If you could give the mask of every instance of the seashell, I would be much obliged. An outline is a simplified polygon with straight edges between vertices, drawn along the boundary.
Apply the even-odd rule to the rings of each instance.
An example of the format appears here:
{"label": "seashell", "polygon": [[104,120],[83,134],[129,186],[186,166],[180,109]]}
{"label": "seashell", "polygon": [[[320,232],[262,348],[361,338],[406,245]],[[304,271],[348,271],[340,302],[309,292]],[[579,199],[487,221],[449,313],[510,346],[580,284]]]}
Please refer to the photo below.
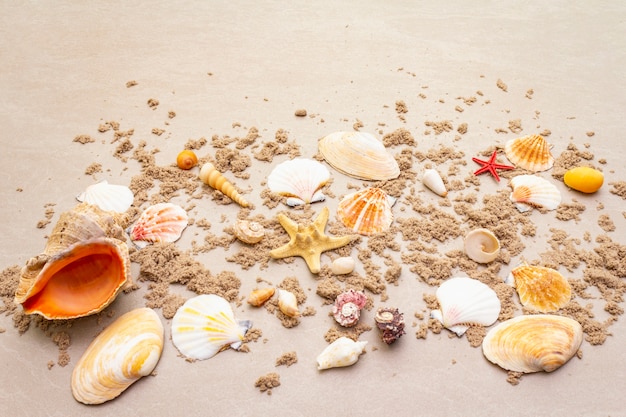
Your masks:
{"label": "seashell", "polygon": [[79,201],[98,206],[101,210],[122,213],[128,210],[132,204],[134,199],[133,193],[127,186],[110,184],[105,180],[89,186],[80,194],[75,198]]}
{"label": "seashell", "polygon": [[249,203],[244,199],[230,182],[210,163],[205,163],[200,170],[199,178],[206,184],[219,191],[230,198],[241,206],[245,208],[249,206]]}
{"label": "seashell", "polygon": [[603,173],[595,169],[588,167],[582,166],[580,167],[572,168],[565,173],[563,179],[564,183],[569,187],[575,190],[585,193],[594,193],[603,185],[604,177]]}
{"label": "seashell", "polygon": [[345,327],[351,327],[357,324],[360,317],[360,313],[367,303],[367,297],[363,291],[356,291],[351,289],[338,295],[332,309],[333,316],[339,324]]}
{"label": "seashell", "polygon": [[567,317],[552,315],[524,315],[507,320],[490,329],[483,340],[482,347],[484,356],[493,363],[509,371],[528,373],[541,371],[552,372],[563,365],[576,354],[582,342],[583,333],[582,326],[576,321]]}
{"label": "seashell", "polygon": [[143,248],[150,243],[160,242],[169,243],[174,242],[179,239],[183,231],[188,226],[188,217],[186,211],[181,207],[172,203],[159,203],[149,207],[142,213],[137,221],[129,230],[130,237],[137,247]]}
{"label": "seashell", "polygon": [[439,173],[439,172],[434,169],[426,169],[423,174],[422,179],[423,184],[438,195],[443,197],[447,196],[448,192],[446,188],[442,178]]}
{"label": "seashell", "polygon": [[405,324],[402,312],[401,314],[397,308],[380,307],[375,316],[375,321],[381,333],[381,338],[383,342],[389,345],[393,343],[403,335],[407,333],[404,331]]}
{"label": "seashell", "polygon": [[347,337],[342,336],[326,347],[317,358],[317,370],[323,370],[338,367],[343,367],[352,365],[358,361],[359,357],[364,350],[368,342],[366,341],[355,341]]}
{"label": "seashell", "polygon": [[553,210],[557,208],[561,201],[561,195],[556,186],[545,179],[534,175],[520,175],[510,179],[510,185],[513,189],[510,195],[510,200],[513,201],[517,209],[521,212],[525,212],[536,206],[544,208],[548,210]]}
{"label": "seashell", "polygon": [[270,191],[281,195],[287,197],[286,204],[290,206],[297,206],[317,202],[324,201],[325,197],[320,189],[330,180],[330,174],[327,168],[322,164],[314,160],[302,158],[295,159],[286,161],[276,166],[267,178],[267,185]]}
{"label": "seashell", "polygon": [[457,277],[446,280],[437,290],[436,295],[441,309],[431,311],[431,317],[437,319],[448,329],[461,337],[470,326],[488,326],[494,323],[499,316],[501,305],[496,293],[489,286],[475,279],[463,277]]}
{"label": "seashell", "polygon": [[244,220],[238,219],[233,227],[233,231],[236,238],[245,243],[252,244],[258,243],[264,238],[265,234],[265,230],[262,224],[254,221]]}
{"label": "seashell", "polygon": [[464,249],[469,258],[479,263],[489,263],[496,259],[500,250],[500,244],[498,239],[490,230],[483,228],[479,228],[471,231],[467,234],[464,240]]}
{"label": "seashell", "polygon": [[180,152],[177,156],[177,165],[180,169],[187,170],[192,168],[197,165],[198,159],[195,153],[191,150],[186,149]]}
{"label": "seashell", "polygon": [[339,172],[358,179],[369,180],[385,180],[397,178],[400,173],[399,165],[395,159],[386,149],[382,142],[369,133],[359,132],[334,132],[321,139],[318,143],[318,147],[321,154],[328,163]]}
{"label": "seashell", "polygon": [[355,267],[355,262],[354,258],[347,256],[349,257],[340,257],[334,260],[331,264],[331,272],[336,275],[348,274],[354,271]]}
{"label": "seashell", "polygon": [[181,354],[189,358],[200,360],[209,359],[221,351],[230,347],[237,350],[241,347],[245,335],[252,325],[250,321],[236,321],[231,306],[227,300],[215,294],[202,294],[188,300],[178,309],[173,318],[171,331],[172,341]]}
{"label": "seashell", "polygon": [[28,260],[21,271],[20,278],[15,295],[15,302],[21,304],[26,314],[39,314],[48,319],[67,319],[85,316],[99,312],[112,302],[122,289],[131,282],[129,250],[125,242],[127,237],[110,212],[103,211],[96,206],[82,203],[70,211],[62,213],[51,233],[43,253]]}
{"label": "seashell", "polygon": [[253,290],[248,297],[247,302],[251,305],[256,307],[260,307],[274,295],[275,291],[274,287],[266,287],[268,288],[257,289]]}
{"label": "seashell", "polygon": [[551,268],[527,265],[522,265],[513,269],[507,278],[506,282],[515,286],[522,304],[543,313],[556,311],[565,306],[571,300],[571,288],[569,282],[557,271]]}
{"label": "seashell", "polygon": [[78,401],[85,404],[100,404],[116,398],[137,380],[152,373],[160,358],[163,346],[164,332],[162,324],[158,316],[151,308],[138,308],[121,316],[111,324],[93,340],[76,365],[71,375],[71,387],[74,398]]}
{"label": "seashell", "polygon": [[513,139],[506,142],[504,149],[506,157],[515,165],[521,168],[534,172],[544,171],[550,169],[554,163],[554,159],[550,152],[550,147],[546,140],[540,135],[535,134]]}
{"label": "seashell", "polygon": [[278,295],[278,304],[280,311],[284,314],[289,317],[295,318],[300,316],[300,312],[298,308],[297,300],[295,294],[287,290],[277,289]]}
{"label": "seashell", "polygon": [[345,226],[362,235],[368,236],[377,233],[385,231],[389,228],[393,220],[393,215],[391,208],[396,199],[387,195],[381,188],[369,187],[347,195],[339,203],[337,211],[338,217]]}

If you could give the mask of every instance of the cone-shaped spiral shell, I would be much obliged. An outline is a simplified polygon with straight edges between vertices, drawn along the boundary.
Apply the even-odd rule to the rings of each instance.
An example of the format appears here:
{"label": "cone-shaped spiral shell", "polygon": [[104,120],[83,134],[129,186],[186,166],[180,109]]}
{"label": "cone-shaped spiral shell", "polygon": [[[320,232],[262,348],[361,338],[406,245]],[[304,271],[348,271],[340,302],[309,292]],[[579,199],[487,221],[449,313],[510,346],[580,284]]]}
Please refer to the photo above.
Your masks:
{"label": "cone-shaped spiral shell", "polygon": [[25,314],[37,313],[48,319],[67,319],[85,316],[99,312],[112,302],[126,284],[130,282],[130,259],[125,234],[110,213],[100,210],[97,206],[81,203],[72,210],[62,213],[49,238],[43,253],[30,259],[22,269],[19,283],[15,296],[15,302],[22,304]]}
{"label": "cone-shaped spiral shell", "polygon": [[563,365],[576,354],[582,342],[583,332],[582,327],[576,320],[566,317],[551,315],[524,315],[502,322],[488,331],[482,343],[483,354],[490,361],[506,370],[517,372],[531,373],[540,371],[551,372],[557,369]]}
{"label": "cone-shaped spiral shell", "polygon": [[513,190],[510,195],[510,200],[513,201],[517,209],[521,212],[525,212],[536,206],[544,208],[548,210],[555,210],[561,202],[561,194],[554,184],[545,179],[535,175],[520,175],[510,179],[510,185]]}
{"label": "cone-shaped spiral shell", "polygon": [[362,132],[334,132],[323,138],[318,142],[318,147],[321,154],[328,163],[338,171],[354,178],[366,180],[385,180],[397,178],[400,173],[399,165],[393,156],[388,152],[383,144],[371,134]]}
{"label": "cone-shaped spiral shell", "polygon": [[241,347],[245,335],[251,326],[249,321],[236,321],[231,307],[227,300],[215,294],[204,294],[189,299],[178,309],[173,318],[171,331],[173,343],[180,352],[188,358],[202,360],[210,358],[222,350],[231,347],[237,350]]}
{"label": "cone-shaped spiral shell", "polygon": [[247,302],[251,305],[257,307],[261,306],[272,297],[275,293],[275,289],[272,287],[265,287],[267,288],[256,289],[250,292]]}
{"label": "cone-shaped spiral shell", "polygon": [[550,147],[546,140],[540,135],[529,135],[522,137],[513,139],[506,142],[504,148],[505,154],[510,161],[515,165],[521,168],[534,172],[544,171],[550,169],[554,163],[554,159],[550,152]]}
{"label": "cone-shaped spiral shell", "polygon": [[512,270],[507,282],[514,285],[518,293],[521,302],[524,306],[532,308],[540,312],[544,313],[556,311],[565,306],[571,300],[571,287],[568,281],[557,271],[551,268],[528,265],[522,265]]}
{"label": "cone-shaped spiral shell", "polygon": [[494,323],[499,316],[501,305],[496,293],[488,286],[475,279],[463,277],[449,278],[437,289],[436,294],[440,309],[431,311],[431,316],[439,321],[448,329],[460,336],[471,326],[488,326]]}
{"label": "cone-shaped spiral shell", "polygon": [[213,164],[209,163],[205,163],[201,168],[199,176],[202,182],[221,192],[225,195],[230,198],[241,206],[245,208],[249,206],[249,204],[239,193],[235,188],[233,184],[229,182],[223,174],[217,170]]}
{"label": "cone-shaped spiral shell", "polygon": [[362,235],[368,236],[377,233],[385,231],[389,228],[393,220],[393,214],[391,208],[396,199],[387,195],[381,188],[369,187],[362,190],[347,195],[340,201],[337,211],[338,217],[345,226]]}
{"label": "cone-shaped spiral shell", "polygon": [[368,342],[366,341],[355,341],[346,337],[340,337],[325,348],[317,358],[317,366],[318,370],[323,370],[338,367],[343,367],[352,365],[358,361],[359,357],[364,350]]}
{"label": "cone-shaped spiral shell", "polygon": [[137,221],[129,230],[131,240],[140,248],[145,247],[148,243],[162,242],[167,243],[174,242],[179,239],[183,231],[188,226],[188,216],[185,210],[181,207],[172,203],[159,203],[149,207],[142,213]]}
{"label": "cone-shaped spiral shell", "polygon": [[311,159],[301,158],[285,161],[275,167],[267,178],[267,185],[270,191],[281,195],[287,197],[286,203],[290,206],[295,206],[317,202],[324,201],[325,197],[320,189],[330,180],[330,173],[326,167],[321,163]]}
{"label": "cone-shaped spiral shell", "polygon": [[448,192],[442,178],[437,170],[433,169],[426,169],[423,174],[422,179],[423,184],[432,191],[439,195],[443,197],[447,196]]}
{"label": "cone-shaped spiral shell", "polygon": [[74,398],[78,401],[85,404],[99,404],[114,399],[140,378],[151,374],[158,362],[162,352],[164,333],[162,324],[157,314],[149,308],[138,308],[127,313],[118,318],[93,340],[76,365],[72,373],[71,382],[71,387]]}
{"label": "cone-shaped spiral shell", "polygon": [[79,202],[83,202],[94,205],[105,211],[113,211],[118,213],[122,213],[128,210],[132,204],[134,199],[133,193],[127,186],[110,184],[106,181],[103,181],[89,186],[80,194],[76,198]]}
{"label": "cone-shaped spiral shell", "polygon": [[295,318],[300,316],[300,312],[298,306],[297,299],[294,293],[287,290],[277,289],[278,297],[278,304],[280,311],[284,314],[289,317]]}
{"label": "cone-shaped spiral shell", "polygon": [[479,228],[471,231],[467,234],[464,240],[464,249],[469,258],[479,263],[489,263],[496,259],[500,251],[500,244],[498,239],[490,230],[483,228]]}

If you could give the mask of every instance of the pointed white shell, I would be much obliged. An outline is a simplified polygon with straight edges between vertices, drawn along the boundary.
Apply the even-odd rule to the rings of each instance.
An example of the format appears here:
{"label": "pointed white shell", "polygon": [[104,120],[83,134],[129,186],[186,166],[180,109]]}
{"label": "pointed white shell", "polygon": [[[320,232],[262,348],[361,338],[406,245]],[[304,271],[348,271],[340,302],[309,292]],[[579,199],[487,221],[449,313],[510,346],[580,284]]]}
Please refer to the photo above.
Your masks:
{"label": "pointed white shell", "polygon": [[110,184],[105,180],[89,186],[80,194],[75,198],[79,201],[98,206],[101,210],[108,211],[112,211],[120,213],[126,212],[133,202],[134,196],[132,192],[127,186]]}
{"label": "pointed white shell", "polygon": [[214,294],[204,294],[189,299],[178,309],[173,318],[171,331],[172,341],[181,354],[192,359],[204,360],[212,357],[220,351],[230,346],[234,349],[240,348],[246,332],[252,326],[249,321],[236,321],[231,307],[228,301],[221,297]]}
{"label": "pointed white shell", "polygon": [[140,215],[136,223],[130,228],[129,232],[131,240],[140,248],[145,247],[147,244],[157,242],[173,242],[179,239],[183,231],[187,227],[188,221],[188,217],[186,211],[181,207],[172,203],[160,203],[149,207]]}
{"label": "pointed white shell", "polygon": [[281,312],[286,315],[290,317],[296,317],[300,316],[300,312],[298,308],[297,300],[296,295],[289,291],[281,289],[277,289],[278,299],[278,305]]}
{"label": "pointed white shell", "polygon": [[353,341],[352,339],[345,337],[340,337],[324,349],[321,354],[317,356],[317,370],[323,370],[338,367],[343,367],[352,365],[358,361],[360,355],[364,350],[368,342],[366,341]]}
{"label": "pointed white shell", "polygon": [[489,286],[475,279],[463,277],[455,277],[443,282],[436,292],[436,296],[439,302],[440,310],[433,310],[430,316],[440,321],[447,328],[461,337],[471,325],[489,326],[495,322],[499,316],[501,305],[496,293]]}
{"label": "pointed white shell", "polygon": [[548,210],[555,210],[561,202],[561,194],[554,184],[543,178],[535,175],[520,175],[511,179],[510,185],[513,189],[510,195],[510,200],[514,202],[517,209],[521,212],[527,211],[536,206],[542,207]]}
{"label": "pointed white shell", "polygon": [[446,188],[442,178],[437,170],[433,169],[425,169],[422,179],[423,184],[431,190],[440,196],[445,197],[448,192]]}
{"label": "pointed white shell", "polygon": [[385,231],[389,228],[393,220],[393,214],[391,208],[396,199],[388,195],[381,188],[369,187],[347,195],[340,202],[337,209],[337,215],[341,222],[347,227],[360,234],[368,236],[377,233]]}
{"label": "pointed white shell", "polygon": [[273,192],[287,197],[287,205],[294,206],[317,202],[325,200],[325,196],[321,193],[321,188],[327,183],[330,178],[330,173],[326,167],[321,163],[311,159],[301,158],[286,161],[276,166],[269,175],[267,181],[268,188]]}

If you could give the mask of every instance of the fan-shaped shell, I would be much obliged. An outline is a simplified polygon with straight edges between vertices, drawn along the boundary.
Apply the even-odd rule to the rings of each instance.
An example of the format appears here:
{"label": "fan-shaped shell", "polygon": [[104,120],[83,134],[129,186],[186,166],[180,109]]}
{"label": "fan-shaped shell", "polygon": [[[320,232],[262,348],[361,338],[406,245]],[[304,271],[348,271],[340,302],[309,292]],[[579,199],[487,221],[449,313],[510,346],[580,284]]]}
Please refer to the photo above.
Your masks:
{"label": "fan-shaped shell", "polygon": [[397,178],[400,173],[399,165],[393,156],[388,152],[383,144],[371,134],[363,132],[334,132],[321,139],[318,143],[319,152],[329,164],[338,171],[352,177],[365,180],[385,180]]}
{"label": "fan-shaped shell", "polygon": [[556,311],[563,307],[570,301],[571,295],[571,288],[569,282],[557,271],[551,268],[528,265],[522,265],[513,269],[507,280],[508,283],[514,284],[519,295],[521,303],[525,306],[533,308],[542,313]]}
{"label": "fan-shaped shell", "polygon": [[85,404],[99,404],[114,399],[140,378],[151,374],[158,362],[162,353],[164,333],[162,324],[157,314],[149,308],[138,308],[121,316],[110,325],[94,339],[77,363],[72,373],[71,382],[71,387],[74,398],[78,401]]}
{"label": "fan-shaped shell", "polygon": [[330,173],[324,165],[317,161],[311,159],[301,158],[296,158],[277,165],[268,176],[267,183],[268,188],[273,192],[281,195],[287,197],[286,203],[290,206],[295,206],[317,202],[326,200],[320,189],[330,180]]}
{"label": "fan-shaped shell", "polygon": [[186,211],[181,207],[172,203],[158,203],[147,208],[140,216],[136,223],[130,228],[130,239],[139,247],[145,247],[148,243],[163,242],[168,243],[173,242],[179,239],[183,231],[187,227],[188,221],[188,217]]}
{"label": "fan-shaped shell", "polygon": [[479,228],[471,231],[467,234],[464,240],[464,249],[469,258],[479,263],[489,263],[496,259],[500,251],[500,244],[498,239],[490,230],[483,228]]}
{"label": "fan-shaped shell", "polygon": [[441,309],[431,311],[431,316],[439,321],[447,328],[461,337],[470,326],[488,326],[494,323],[499,316],[501,305],[496,293],[489,286],[475,279],[463,277],[449,278],[435,292]]}
{"label": "fan-shaped shell", "polygon": [[338,338],[324,349],[317,358],[318,370],[323,370],[338,367],[343,367],[352,365],[358,361],[359,357],[364,350],[368,342],[366,341],[356,341],[344,336]]}
{"label": "fan-shaped shell", "polygon": [[529,373],[541,371],[552,372],[563,365],[576,354],[582,342],[583,332],[582,327],[576,320],[566,317],[551,315],[524,315],[502,322],[488,331],[482,343],[483,354],[489,361],[509,371]]}
{"label": "fan-shaped shell", "polygon": [[251,321],[236,321],[232,309],[227,300],[215,294],[203,294],[187,300],[176,312],[172,321],[172,342],[181,353],[188,358],[202,360],[211,358],[220,351],[229,347],[238,350],[241,346],[245,335],[251,326]]}
{"label": "fan-shaped shell", "polygon": [[506,142],[504,149],[507,158],[515,165],[521,168],[534,172],[544,171],[550,169],[554,163],[554,159],[550,152],[550,146],[545,139],[540,135],[535,134],[513,139]]}
{"label": "fan-shaped shell", "polygon": [[396,199],[387,195],[381,188],[369,187],[347,195],[339,203],[337,211],[338,217],[345,226],[360,234],[368,236],[377,233],[385,231],[389,228],[393,220],[393,214],[391,208]]}
{"label": "fan-shaped shell", "polygon": [[107,211],[113,211],[118,213],[122,213],[128,210],[132,204],[134,199],[133,193],[127,186],[110,184],[105,180],[89,186],[80,194],[76,198],[79,202],[83,202],[97,206],[101,209]]}
{"label": "fan-shaped shell", "polygon": [[265,287],[267,288],[256,289],[250,292],[247,302],[251,305],[257,307],[261,306],[272,297],[275,293],[275,289],[272,287]]}
{"label": "fan-shaped shell", "polygon": [[432,191],[439,195],[443,197],[447,196],[448,192],[441,176],[437,170],[433,169],[426,169],[423,174],[422,179],[423,184]]}
{"label": "fan-shaped shell", "polygon": [[554,184],[543,178],[535,175],[520,175],[510,179],[510,185],[513,190],[510,195],[510,200],[514,202],[517,209],[521,212],[527,211],[536,206],[544,208],[548,210],[555,210],[561,202],[561,194]]}

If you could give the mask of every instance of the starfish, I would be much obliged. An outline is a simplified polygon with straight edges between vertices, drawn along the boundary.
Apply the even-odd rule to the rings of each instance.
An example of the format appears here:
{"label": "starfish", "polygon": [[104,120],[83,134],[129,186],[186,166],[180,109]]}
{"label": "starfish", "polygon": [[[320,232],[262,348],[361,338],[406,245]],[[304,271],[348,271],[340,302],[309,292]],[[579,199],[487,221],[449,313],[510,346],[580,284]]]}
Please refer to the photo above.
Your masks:
{"label": "starfish", "polygon": [[499,183],[500,177],[498,176],[497,169],[509,170],[515,168],[514,166],[504,165],[496,163],[495,160],[497,156],[497,150],[494,150],[489,160],[485,161],[481,160],[477,158],[473,157],[471,160],[481,165],[481,168],[474,172],[474,175],[479,175],[485,172],[490,172]]}
{"label": "starfish", "polygon": [[325,206],[313,222],[307,225],[298,224],[282,213],[278,214],[277,218],[282,227],[286,230],[291,240],[286,244],[270,251],[270,256],[275,259],[279,259],[294,256],[300,256],[305,260],[311,272],[315,274],[319,273],[321,268],[321,253],[330,250],[342,247],[346,245],[359,236],[355,235],[349,235],[337,237],[326,236],[324,232],[329,216],[329,208]]}

